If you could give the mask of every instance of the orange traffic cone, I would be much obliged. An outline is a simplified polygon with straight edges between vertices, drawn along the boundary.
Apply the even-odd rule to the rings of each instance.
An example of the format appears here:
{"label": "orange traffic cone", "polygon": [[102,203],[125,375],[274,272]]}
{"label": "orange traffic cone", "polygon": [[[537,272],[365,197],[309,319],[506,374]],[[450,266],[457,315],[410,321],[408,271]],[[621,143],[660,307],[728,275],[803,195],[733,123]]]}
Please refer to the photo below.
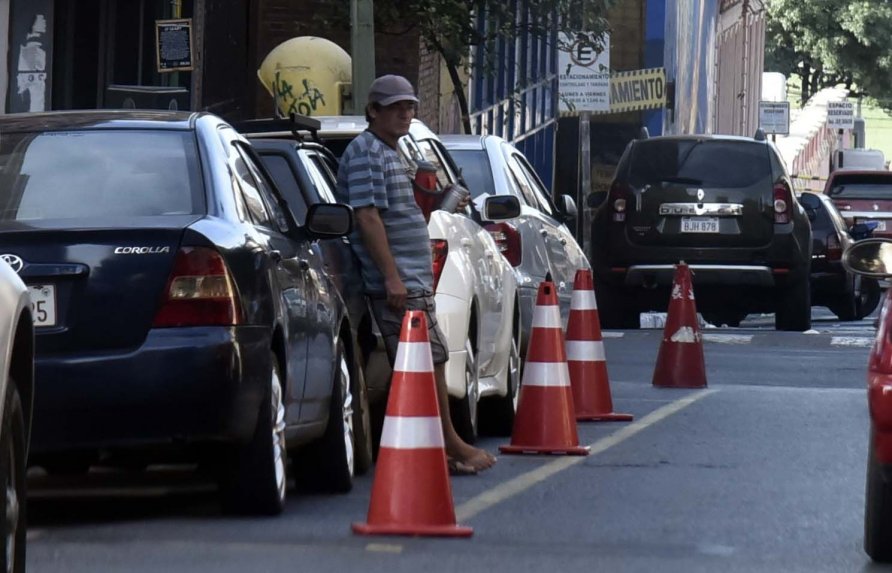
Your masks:
{"label": "orange traffic cone", "polygon": [[701,388],[707,386],[702,340],[697,319],[697,315],[690,271],[687,265],[682,261],[676,266],[666,323],[653,377],[653,385],[661,387],[688,388]]}
{"label": "orange traffic cone", "polygon": [[457,526],[449,478],[426,320],[422,311],[407,311],[404,317],[394,367],[367,518],[367,523],[354,523],[351,528],[357,534],[404,535],[466,537],[473,534],[472,528]]}
{"label": "orange traffic cone", "polygon": [[607,367],[592,274],[589,269],[579,269],[575,275],[566,338],[566,349],[569,373],[577,421],[631,421],[634,417],[630,414],[614,413],[608,378]]}
{"label": "orange traffic cone", "polygon": [[518,406],[510,445],[500,446],[502,452],[508,454],[558,454],[589,455],[589,447],[579,447],[572,393],[570,386],[561,320],[554,284],[549,281],[540,282],[522,381]]}

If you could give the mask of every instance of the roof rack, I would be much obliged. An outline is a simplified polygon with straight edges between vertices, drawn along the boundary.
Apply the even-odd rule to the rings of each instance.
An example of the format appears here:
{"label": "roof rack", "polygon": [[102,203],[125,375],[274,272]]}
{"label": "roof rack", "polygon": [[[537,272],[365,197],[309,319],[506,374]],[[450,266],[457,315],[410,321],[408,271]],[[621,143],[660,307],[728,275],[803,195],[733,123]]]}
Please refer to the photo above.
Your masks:
{"label": "roof rack", "polygon": [[233,126],[237,131],[248,134],[281,132],[284,131],[290,131],[296,139],[303,141],[304,137],[300,132],[309,132],[312,140],[318,141],[318,131],[321,127],[321,122],[314,118],[299,114],[292,113],[288,118],[277,118],[246,120],[241,122],[234,123]]}

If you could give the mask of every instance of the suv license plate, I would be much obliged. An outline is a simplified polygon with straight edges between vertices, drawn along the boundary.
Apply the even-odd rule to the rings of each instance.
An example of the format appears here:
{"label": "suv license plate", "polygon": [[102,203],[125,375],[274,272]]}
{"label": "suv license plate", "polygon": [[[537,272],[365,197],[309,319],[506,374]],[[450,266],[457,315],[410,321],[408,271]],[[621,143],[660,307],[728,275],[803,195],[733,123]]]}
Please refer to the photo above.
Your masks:
{"label": "suv license plate", "polygon": [[56,322],[56,308],[55,285],[30,285],[29,287],[34,325],[36,327],[42,327],[55,326]]}
{"label": "suv license plate", "polygon": [[718,217],[705,217],[695,218],[683,217],[681,221],[681,231],[685,233],[719,233],[719,221]]}

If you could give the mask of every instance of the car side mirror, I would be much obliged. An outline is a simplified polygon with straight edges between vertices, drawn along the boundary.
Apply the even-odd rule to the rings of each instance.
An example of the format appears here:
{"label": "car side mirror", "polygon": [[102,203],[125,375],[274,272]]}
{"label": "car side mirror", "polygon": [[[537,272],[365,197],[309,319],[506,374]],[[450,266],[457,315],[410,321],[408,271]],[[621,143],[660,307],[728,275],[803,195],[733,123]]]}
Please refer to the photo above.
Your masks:
{"label": "car side mirror", "polygon": [[866,239],[853,244],[843,253],[842,264],[846,269],[860,275],[876,278],[885,278],[892,275],[892,240],[884,239]]}
{"label": "car side mirror", "polygon": [[559,209],[563,215],[563,218],[567,221],[575,221],[578,214],[578,210],[574,200],[570,195],[561,195],[558,202]]}
{"label": "car side mirror", "polygon": [[815,208],[806,206],[805,209],[806,214],[810,222],[815,222],[817,218],[817,212]]}
{"label": "car side mirror", "polygon": [[349,205],[326,203],[319,203],[310,206],[305,219],[304,228],[312,236],[320,238],[336,238],[346,236],[353,230],[353,210]]}
{"label": "car side mirror", "polygon": [[485,220],[494,221],[510,219],[518,217],[521,212],[520,202],[516,196],[510,195],[491,196],[486,198],[483,211]]}

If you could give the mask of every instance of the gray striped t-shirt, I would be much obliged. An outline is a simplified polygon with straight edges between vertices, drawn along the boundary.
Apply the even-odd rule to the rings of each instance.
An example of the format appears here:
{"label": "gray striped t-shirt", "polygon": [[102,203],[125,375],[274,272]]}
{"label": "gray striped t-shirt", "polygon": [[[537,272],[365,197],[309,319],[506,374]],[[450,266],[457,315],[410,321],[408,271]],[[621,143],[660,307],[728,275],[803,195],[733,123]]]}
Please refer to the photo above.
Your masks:
{"label": "gray striped t-shirt", "polygon": [[[340,159],[336,191],[338,200],[355,208],[374,206],[378,208],[388,239],[390,249],[406,289],[411,293],[433,292],[432,258],[429,233],[422,213],[415,200],[409,175],[397,152],[369,131],[364,131],[349,144]],[[355,227],[350,239],[352,247],[360,261],[364,288],[369,295],[385,294],[384,278],[365,246],[359,228]]]}

